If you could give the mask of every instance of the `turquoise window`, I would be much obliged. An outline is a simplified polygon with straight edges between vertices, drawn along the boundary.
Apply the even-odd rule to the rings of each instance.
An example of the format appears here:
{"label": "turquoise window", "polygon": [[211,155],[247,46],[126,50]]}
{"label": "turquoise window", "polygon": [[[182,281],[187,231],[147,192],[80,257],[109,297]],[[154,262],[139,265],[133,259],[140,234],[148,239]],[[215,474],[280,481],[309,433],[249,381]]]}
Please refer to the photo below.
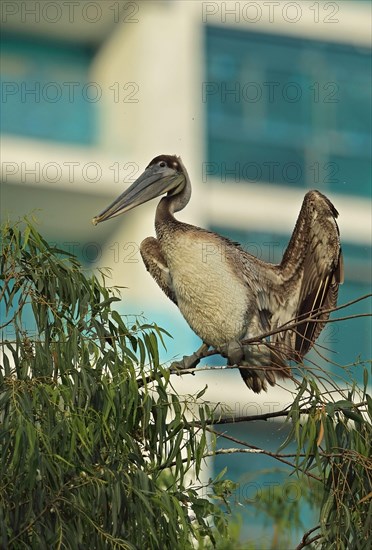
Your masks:
{"label": "turquoise window", "polygon": [[89,71],[94,51],[86,46],[56,42],[47,40],[25,39],[18,36],[5,35],[2,40],[1,69],[1,113],[0,132],[27,137],[68,143],[89,145],[95,142],[96,132],[96,114],[97,104],[102,95],[102,90],[98,83],[90,82]]}
{"label": "turquoise window", "polygon": [[363,196],[370,196],[371,167],[371,96],[370,75],[371,49],[335,43],[207,26],[205,31],[206,51],[206,78],[201,88],[206,110],[208,162],[215,163],[215,176],[224,178],[224,171],[238,165],[238,177],[240,181],[281,184]]}

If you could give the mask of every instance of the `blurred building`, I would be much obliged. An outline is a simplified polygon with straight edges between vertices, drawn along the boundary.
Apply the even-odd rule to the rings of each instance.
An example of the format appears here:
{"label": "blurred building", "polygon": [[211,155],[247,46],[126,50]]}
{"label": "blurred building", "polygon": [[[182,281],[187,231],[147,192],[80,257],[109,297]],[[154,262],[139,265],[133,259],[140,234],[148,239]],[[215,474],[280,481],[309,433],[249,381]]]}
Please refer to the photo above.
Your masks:
{"label": "blurred building", "polygon": [[[371,291],[371,125],[370,34],[371,8],[369,2],[293,2],[105,1],[55,2],[11,1],[1,3],[2,43],[1,72],[1,143],[2,149],[1,214],[14,219],[33,211],[40,221],[40,230],[46,237],[73,252],[88,266],[110,266],[113,274],[112,283],[125,287],[120,311],[127,316],[140,314],[174,334],[163,353],[164,362],[192,352],[200,344],[173,304],[168,301],[146,271],[140,259],[139,244],[144,237],[153,234],[154,202],[94,228],[89,220],[134,180],[156,154],[181,154],[193,182],[193,197],[179,219],[217,231],[241,243],[250,252],[271,262],[279,262],[293,228],[306,190],[315,187],[328,195],[338,209],[345,260],[346,281],[340,293],[340,304]],[[227,404],[238,415],[278,410],[291,399],[286,389],[276,388],[261,397],[247,391],[237,372],[209,371],[176,382],[188,394],[208,383],[207,399]],[[370,326],[365,318],[328,326],[319,340],[323,354],[336,363],[353,365],[351,373],[360,378],[358,360],[371,358]],[[278,482],[279,474],[260,478],[260,488],[251,485],[249,473],[273,466],[259,457],[235,457],[215,461],[216,472],[228,465],[228,475],[240,480],[242,499],[255,500],[261,488]],[[235,435],[265,448],[276,448],[281,424],[253,424],[234,427]],[[350,314],[368,310],[365,301],[349,309]],[[257,521],[249,536],[263,537]]]}

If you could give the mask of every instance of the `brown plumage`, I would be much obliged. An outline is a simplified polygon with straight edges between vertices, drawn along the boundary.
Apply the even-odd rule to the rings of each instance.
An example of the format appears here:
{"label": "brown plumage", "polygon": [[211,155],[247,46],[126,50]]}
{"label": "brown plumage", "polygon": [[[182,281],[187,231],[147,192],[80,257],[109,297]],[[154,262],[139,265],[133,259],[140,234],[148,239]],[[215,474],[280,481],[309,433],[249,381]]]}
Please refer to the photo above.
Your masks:
{"label": "brown plumage", "polygon": [[[178,156],[162,155],[154,158],[136,182],[94,220],[94,224],[113,217],[165,193],[156,210],[155,225],[157,238],[149,237],[142,242],[140,249],[145,266],[167,296],[176,304],[194,332],[209,346],[213,346],[233,363],[237,363],[245,383],[256,393],[267,389],[267,384],[274,386],[278,377],[286,378],[291,376],[287,361],[292,360],[300,362],[316,341],[329,316],[324,310],[332,309],[336,304],[339,284],[343,281],[342,259],[338,227],[336,221],[338,213],[328,198],[318,191],[309,191],[306,195],[293,233],[281,263],[277,265],[266,263],[245,252],[240,245],[212,232],[178,221],[173,214],[185,207],[191,197],[191,185],[186,169]],[[239,342],[275,330],[294,319],[308,321],[298,325],[296,330],[280,332],[255,344],[240,346]],[[324,322],[310,322],[309,315]]]}

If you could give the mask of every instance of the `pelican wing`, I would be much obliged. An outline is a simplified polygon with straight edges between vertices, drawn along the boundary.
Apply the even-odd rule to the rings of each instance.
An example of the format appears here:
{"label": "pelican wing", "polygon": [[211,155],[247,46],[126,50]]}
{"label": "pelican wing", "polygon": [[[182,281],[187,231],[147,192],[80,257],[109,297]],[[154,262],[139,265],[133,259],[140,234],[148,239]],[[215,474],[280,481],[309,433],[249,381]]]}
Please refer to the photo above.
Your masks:
{"label": "pelican wing", "polygon": [[158,242],[154,237],[148,237],[141,243],[140,250],[141,255],[146,268],[158,285],[169,298],[177,305],[177,299],[173,288],[171,276],[167,265]]}
{"label": "pelican wing", "polygon": [[305,196],[295,228],[279,268],[283,281],[283,292],[290,296],[296,296],[297,302],[293,316],[300,321],[311,317],[317,322],[305,322],[298,325],[296,332],[290,335],[288,340],[288,332],[278,337],[277,341],[292,348],[293,353],[292,358],[299,361],[310,349],[319,335],[329,317],[329,313],[323,312],[336,306],[339,284],[343,283],[343,265],[338,226],[336,220],[338,213],[330,200],[318,191],[309,191]]}

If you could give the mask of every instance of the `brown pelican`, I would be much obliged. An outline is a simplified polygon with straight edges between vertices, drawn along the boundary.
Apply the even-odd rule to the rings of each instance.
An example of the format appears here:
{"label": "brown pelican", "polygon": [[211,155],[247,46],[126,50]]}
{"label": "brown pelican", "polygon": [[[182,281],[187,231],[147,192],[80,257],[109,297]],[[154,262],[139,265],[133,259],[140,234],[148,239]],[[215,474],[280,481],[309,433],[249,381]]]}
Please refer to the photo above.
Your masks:
{"label": "brown pelican", "polygon": [[[257,393],[267,389],[267,383],[274,387],[277,377],[291,377],[288,360],[301,361],[317,339],[329,316],[328,310],[336,305],[339,284],[344,280],[338,227],[336,221],[338,213],[328,198],[316,190],[309,191],[305,196],[295,228],[281,263],[277,265],[266,263],[244,251],[241,246],[215,233],[178,221],[173,214],[186,207],[191,195],[190,179],[180,156],[161,155],[154,158],[135,182],[98,216],[93,219],[94,224],[110,219],[164,194],[157,207],[155,220],[156,238],[148,237],[141,244],[140,250],[145,266],[162,290],[177,306],[192,329],[203,341],[202,347],[189,358],[184,358],[184,366],[195,366],[211,345],[228,359],[229,363],[239,365],[241,374],[247,386]],[[307,318],[310,313],[318,321],[299,324],[296,330],[279,332],[250,345],[241,345],[240,342],[273,331],[292,320]],[[220,253],[209,254],[212,249]]]}

